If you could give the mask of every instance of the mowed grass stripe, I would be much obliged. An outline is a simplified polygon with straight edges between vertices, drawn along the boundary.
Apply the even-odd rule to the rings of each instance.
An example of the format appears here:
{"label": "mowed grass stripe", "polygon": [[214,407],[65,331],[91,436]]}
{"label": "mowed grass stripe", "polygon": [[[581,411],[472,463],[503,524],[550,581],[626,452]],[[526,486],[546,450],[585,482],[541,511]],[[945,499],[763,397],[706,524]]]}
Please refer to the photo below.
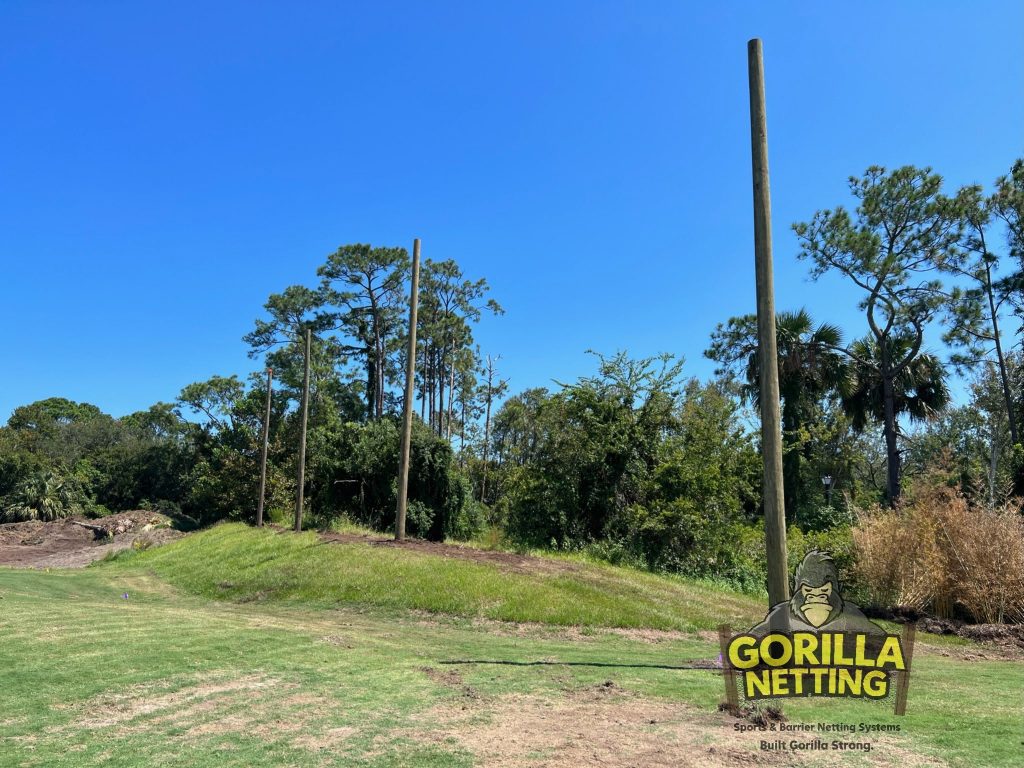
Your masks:
{"label": "mowed grass stripe", "polygon": [[[0,573],[0,591],[5,592],[4,624],[36,629],[19,637],[0,635],[0,645],[9,677],[0,692],[0,735],[11,748],[0,763],[25,766],[154,765],[321,765],[323,749],[330,748],[340,764],[359,764],[364,751],[379,752],[382,759],[394,750],[378,743],[412,708],[428,706],[439,696],[438,688],[408,662],[395,668],[371,641],[362,643],[355,653],[323,642],[322,638],[277,628],[251,626],[260,616],[224,611],[225,605],[184,597],[189,609],[157,601],[122,609],[96,610],[105,600],[70,600],[59,610],[39,608],[58,598],[11,592],[7,587],[13,582],[60,579],[66,574]],[[94,573],[74,574],[101,591],[113,595],[118,584]],[[45,638],[47,621],[58,617],[66,633],[57,643]],[[401,677],[401,691],[383,691],[379,685],[391,677]],[[231,688],[237,680],[269,682],[257,687]],[[134,632],[120,643],[112,640],[130,626]],[[313,622],[337,630],[349,622]],[[292,616],[289,621],[299,626],[303,617]]]}

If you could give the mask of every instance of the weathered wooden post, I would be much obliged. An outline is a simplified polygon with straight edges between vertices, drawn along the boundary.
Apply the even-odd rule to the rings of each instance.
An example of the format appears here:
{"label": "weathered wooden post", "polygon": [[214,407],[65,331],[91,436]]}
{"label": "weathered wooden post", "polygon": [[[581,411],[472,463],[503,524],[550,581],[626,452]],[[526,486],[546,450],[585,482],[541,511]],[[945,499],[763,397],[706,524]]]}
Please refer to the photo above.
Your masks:
{"label": "weathered wooden post", "polygon": [[894,713],[901,716],[906,714],[906,705],[909,686],[916,631],[916,623],[909,622],[903,625],[902,638],[902,646],[904,658],[904,670],[899,675],[894,706]]}
{"label": "weathered wooden post", "polygon": [[728,647],[732,638],[732,632],[729,625],[724,624],[719,626],[718,630],[720,649],[721,664],[726,693],[726,701],[729,713],[735,716],[739,716],[739,699],[736,684],[736,672],[729,657]]}
{"label": "weathered wooden post", "polygon": [[305,334],[304,367],[304,379],[301,406],[301,418],[298,475],[298,484],[294,526],[295,533],[301,531],[304,498],[305,464],[310,378],[311,329],[307,328]]}
{"label": "weathered wooden post", "polygon": [[416,238],[413,245],[413,253],[407,358],[405,394],[403,408],[403,427],[401,445],[398,494],[395,536],[396,540],[403,540],[405,536],[408,482],[410,459],[416,353],[418,294],[420,255],[420,240]]}
{"label": "weathered wooden post", "polygon": [[775,318],[771,231],[771,215],[763,61],[761,40],[756,38],[748,41],[748,57],[755,242],[755,259],[760,379],[760,398],[763,469],[763,500],[765,523],[769,604],[773,605],[789,600],[786,531],[783,489],[781,424]]}
{"label": "weathered wooden post", "polygon": [[271,412],[272,382],[273,370],[269,366],[266,370],[267,378],[267,390],[265,412],[262,434],[261,457],[261,470],[256,524],[258,528],[263,526],[264,501],[265,497],[267,461],[269,436],[269,425]]}

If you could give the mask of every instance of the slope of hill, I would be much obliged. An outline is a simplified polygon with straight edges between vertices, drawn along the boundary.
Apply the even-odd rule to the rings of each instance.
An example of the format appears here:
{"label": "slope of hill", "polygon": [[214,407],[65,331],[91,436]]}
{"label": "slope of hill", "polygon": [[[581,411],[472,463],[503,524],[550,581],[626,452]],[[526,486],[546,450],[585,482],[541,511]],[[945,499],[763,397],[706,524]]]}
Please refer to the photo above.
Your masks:
{"label": "slope of hill", "polygon": [[120,561],[133,568],[145,568],[187,592],[206,597],[239,601],[270,601],[325,606],[348,604],[415,610],[517,622],[678,630],[710,629],[725,621],[737,627],[751,626],[764,613],[763,603],[749,596],[696,582],[654,575],[633,570],[552,557],[536,557],[415,541],[399,545],[385,539],[351,536],[332,541],[310,532],[297,535],[272,529],[259,530],[240,524],[222,524],[162,547],[132,553]]}

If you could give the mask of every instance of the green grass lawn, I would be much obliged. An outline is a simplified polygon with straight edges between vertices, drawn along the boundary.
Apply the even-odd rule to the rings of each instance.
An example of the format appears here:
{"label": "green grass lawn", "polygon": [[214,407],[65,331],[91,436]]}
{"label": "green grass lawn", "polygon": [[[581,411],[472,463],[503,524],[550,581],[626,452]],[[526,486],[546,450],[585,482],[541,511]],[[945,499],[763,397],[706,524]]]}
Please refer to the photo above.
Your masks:
{"label": "green grass lawn", "polygon": [[[689,754],[701,748],[730,766],[751,763],[758,742],[732,737],[732,719],[716,711],[723,683],[713,671],[678,668],[717,656],[717,643],[705,629],[725,620],[740,626],[757,618],[763,609],[751,597],[607,566],[508,574],[486,564],[358,544],[320,544],[316,538],[220,525],[165,547],[125,556],[81,571],[0,571],[0,766],[469,766],[487,763],[496,743],[519,734],[536,745],[501,744],[506,765],[538,765],[576,749],[581,761],[619,765],[611,752],[628,736],[634,754]],[[1020,766],[1024,663],[957,660],[958,643],[929,638],[916,659],[907,717],[897,719],[885,705],[854,701],[792,701],[784,706],[790,721],[899,724],[902,732],[873,739],[874,753],[844,757],[843,764],[913,765],[928,756],[958,766]],[[834,765],[833,755],[809,758],[807,764]],[[571,745],[554,738],[563,731],[579,731]]]}

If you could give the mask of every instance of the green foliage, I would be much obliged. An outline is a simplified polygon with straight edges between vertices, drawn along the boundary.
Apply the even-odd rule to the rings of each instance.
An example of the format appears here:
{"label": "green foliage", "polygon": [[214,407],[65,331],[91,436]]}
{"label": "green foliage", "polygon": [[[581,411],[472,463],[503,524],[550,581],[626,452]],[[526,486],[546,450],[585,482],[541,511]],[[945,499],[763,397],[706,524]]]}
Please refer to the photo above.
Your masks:
{"label": "green foliage", "polygon": [[498,483],[502,494],[493,509],[497,519],[507,519],[508,533],[520,545],[583,550],[610,561],[728,581],[745,589],[759,589],[764,579],[735,541],[746,533],[744,522],[756,513],[760,467],[754,444],[741,422],[739,407],[723,386],[680,380],[680,363],[667,356],[632,360],[623,353],[600,360],[599,376],[583,378],[554,395],[535,389],[507,402],[496,416],[496,442],[502,469]]}
{"label": "green foliage", "polygon": [[757,592],[763,585],[763,574],[755,561],[750,558],[750,547],[744,547],[744,540],[757,535],[751,532],[754,528],[739,521],[721,517],[688,499],[677,499],[672,501],[658,501],[651,508],[633,507],[630,528],[643,562],[651,568],[684,574],[693,577],[719,580],[744,591]]}
{"label": "green foliage", "polygon": [[827,531],[852,524],[852,515],[846,508],[822,504],[805,508],[800,523],[801,527],[807,532],[820,532]]}
{"label": "green foliage", "polygon": [[[323,448],[311,470],[314,477],[310,499],[314,522],[327,527],[335,516],[343,515],[358,523],[379,531],[393,530],[397,503],[397,481],[399,457],[399,422],[391,417],[365,423],[347,422],[324,436]],[[414,420],[409,479],[409,507],[407,511],[407,533],[437,541],[449,537],[470,538],[483,524],[482,518],[472,505],[469,485],[456,470],[452,448],[421,422]]]}
{"label": "green foliage", "polygon": [[84,514],[90,505],[84,490],[79,482],[75,478],[60,475],[51,470],[43,469],[28,475],[19,481],[13,490],[0,501],[0,518],[5,522],[15,522],[31,520],[51,521],[71,516]]}
{"label": "green foliage", "polygon": [[942,178],[929,169],[907,166],[890,171],[873,165],[860,178],[850,177],[849,186],[857,206],[852,216],[844,207],[817,211],[810,222],[798,223],[793,227],[802,247],[798,257],[812,262],[811,275],[816,279],[831,271],[847,279],[863,294],[862,304],[870,336],[845,351],[855,365],[856,389],[844,402],[856,424],[870,418],[881,421],[886,438],[888,502],[895,503],[900,493],[899,411],[893,401],[902,396],[904,413],[928,416],[949,400],[944,388],[942,367],[923,348],[925,327],[949,305],[950,297],[937,276],[947,257],[958,249],[962,231],[962,215],[956,204],[941,194]]}
{"label": "green foliage", "polygon": [[0,497],[6,497],[9,514],[23,517],[50,516],[49,508],[63,510],[60,514],[101,515],[110,510],[135,509],[143,498],[181,500],[185,492],[183,476],[192,459],[192,447],[186,439],[185,424],[169,404],[160,403],[146,411],[115,419],[89,404],[76,403],[60,398],[53,398],[17,408],[8,425],[0,429]]}
{"label": "green foliage", "polygon": [[884,350],[869,337],[852,343],[850,350],[854,358],[854,383],[843,397],[844,410],[850,415],[854,429],[863,430],[870,424],[885,420],[887,400],[885,378],[881,372],[887,360],[906,360],[905,364],[888,379],[891,390],[888,397],[895,416],[907,415],[913,421],[925,421],[937,418],[950,403],[951,397],[946,381],[946,371],[938,357],[932,354],[913,350],[914,340],[910,337],[888,336]]}
{"label": "green foliage", "polygon": [[[600,357],[599,376],[582,379],[553,396],[537,396],[526,416],[536,422],[523,430],[536,436],[531,452],[536,457],[501,480],[503,492],[509,495],[508,524],[513,538],[530,545],[565,547],[574,542],[584,543],[615,534],[630,506],[644,502],[662,435],[678,421],[677,405],[681,395],[680,362],[669,356],[632,360],[622,352],[611,358]],[[495,421],[512,421],[500,413]]]}
{"label": "green foliage", "polygon": [[[842,332],[829,323],[815,326],[809,314],[802,309],[797,312],[781,312],[776,319],[777,363],[784,447],[783,462],[784,497],[787,517],[792,520],[800,518],[816,496],[816,482],[809,489],[804,481],[807,465],[817,463],[834,463],[816,461],[821,455],[815,455],[811,433],[822,413],[822,401],[847,390],[851,383],[850,369],[841,351]],[[760,405],[760,363],[756,314],[732,318],[725,324],[720,324],[712,334],[712,343],[704,355],[720,364],[717,373],[732,379],[742,376],[741,395],[756,406]],[[827,467],[826,474],[837,475],[839,467]]]}
{"label": "green foliage", "polygon": [[80,403],[57,397],[34,402],[34,403],[16,408],[7,423],[8,428],[53,436],[61,426],[88,421],[103,415],[98,407],[87,403]]}
{"label": "green foliage", "polygon": [[367,244],[341,246],[316,272],[322,279],[322,294],[325,301],[339,310],[335,316],[351,342],[344,350],[358,355],[366,374],[364,389],[368,414],[374,419],[384,416],[389,381],[398,376],[396,354],[401,346],[402,338],[399,332],[401,307],[405,303],[404,284],[411,264],[405,248],[373,247]]}
{"label": "green foliage", "polygon": [[[991,200],[994,212],[1006,224],[1010,254],[1024,267],[1024,159],[1018,159],[1013,163],[1010,173],[996,181],[996,190]],[[1011,283],[1019,286],[1020,278],[1018,274]]]}

